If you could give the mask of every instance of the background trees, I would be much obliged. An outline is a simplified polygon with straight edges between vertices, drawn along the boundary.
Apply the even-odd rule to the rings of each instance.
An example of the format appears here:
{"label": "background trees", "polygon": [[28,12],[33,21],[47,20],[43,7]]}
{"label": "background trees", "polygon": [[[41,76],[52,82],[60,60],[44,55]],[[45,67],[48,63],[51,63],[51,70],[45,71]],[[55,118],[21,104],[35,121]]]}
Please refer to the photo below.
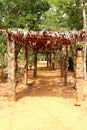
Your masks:
{"label": "background trees", "polygon": [[[32,0],[25,0],[27,1],[21,0],[10,0],[12,1],[6,0],[1,0],[0,3],[0,28],[23,28],[21,29],[25,28],[29,30],[40,30],[44,29],[53,30],[57,30],[61,28],[63,29],[65,28],[72,29],[76,29],[78,30],[82,28],[83,22],[82,17],[81,0]],[[86,2],[86,0],[85,0],[85,4]],[[86,10],[87,12],[87,9]]]}
{"label": "background trees", "polygon": [[[71,29],[76,29],[78,30],[82,28],[83,26],[82,13],[81,4],[81,0],[32,0],[25,0],[27,1],[21,0],[10,0],[12,1],[6,0],[1,0],[0,3],[0,28],[25,28],[29,30],[40,30],[44,29],[53,30],[57,30],[61,28],[64,29],[64,28]],[[87,0],[85,0],[85,6],[86,4]],[[86,13],[87,11],[87,6],[86,8]]]}
{"label": "background trees", "polygon": [[0,20],[1,20],[0,24],[1,22],[0,26],[3,28],[28,28],[30,30],[40,30],[39,25],[40,25],[42,21],[41,17],[43,13],[47,11],[50,7],[49,3],[45,0],[44,1],[42,0],[33,0],[35,1],[29,0],[25,0],[27,1],[21,0],[10,0],[12,1],[6,0],[2,0],[0,3]]}

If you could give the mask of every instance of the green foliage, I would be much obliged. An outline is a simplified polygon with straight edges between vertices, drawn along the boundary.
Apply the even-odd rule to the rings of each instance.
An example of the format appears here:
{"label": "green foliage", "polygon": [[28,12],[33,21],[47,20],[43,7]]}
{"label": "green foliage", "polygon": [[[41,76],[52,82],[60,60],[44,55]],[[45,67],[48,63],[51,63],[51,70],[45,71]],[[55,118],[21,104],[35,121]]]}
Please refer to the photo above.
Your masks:
{"label": "green foliage", "polygon": [[[53,30],[64,29],[62,30],[67,29],[72,29],[70,30],[74,29],[78,30],[83,28],[83,21],[82,14],[81,1],[79,0],[49,0],[49,2],[51,6],[50,10],[47,12],[45,13],[47,14],[46,17],[46,24],[48,29],[48,27]],[[86,8],[86,13],[87,11],[87,6]]]}
{"label": "green foliage", "polygon": [[0,65],[4,67],[7,66],[7,47],[5,39],[5,35],[1,35],[0,33]]}
{"label": "green foliage", "polygon": [[[34,30],[36,31],[44,29],[51,30],[57,30],[61,28],[64,29],[64,28],[71,29],[76,29],[78,30],[82,28],[83,23],[82,16],[81,1],[79,0],[9,0],[1,0],[0,3],[0,28],[26,28],[30,30]],[[86,10],[87,12],[87,8],[86,6]],[[86,1],[87,3],[87,0]]]}
{"label": "green foliage", "polygon": [[68,17],[67,20],[67,24],[70,29],[73,29],[74,28],[78,30],[82,28],[83,23],[82,18],[82,13],[81,4],[80,0],[71,0],[67,6],[66,7],[66,13]]}
{"label": "green foliage", "polygon": [[84,44],[83,42],[78,42],[77,46],[76,47],[77,50],[80,51],[78,50],[83,50]]}
{"label": "green foliage", "polygon": [[39,24],[41,24],[41,15],[49,9],[50,7],[47,1],[45,0],[24,0],[26,1],[22,0],[4,0],[0,2],[0,26],[3,28],[28,28],[30,31],[30,29],[34,30],[38,30],[36,29],[39,28]]}

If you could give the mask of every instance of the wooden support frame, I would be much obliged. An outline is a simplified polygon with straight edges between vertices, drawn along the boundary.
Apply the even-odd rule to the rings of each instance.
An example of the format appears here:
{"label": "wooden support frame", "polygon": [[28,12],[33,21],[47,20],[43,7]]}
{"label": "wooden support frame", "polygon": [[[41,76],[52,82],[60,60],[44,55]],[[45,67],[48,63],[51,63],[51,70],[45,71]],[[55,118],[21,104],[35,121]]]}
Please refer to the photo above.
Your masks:
{"label": "wooden support frame", "polygon": [[7,41],[8,53],[8,94],[9,92],[8,96],[10,101],[15,101],[16,99],[16,89],[15,76],[15,42],[13,40],[9,40]]}
{"label": "wooden support frame", "polygon": [[[24,43],[22,42],[27,43],[23,41],[26,41],[30,44],[26,44],[30,47],[34,44],[33,43],[32,41],[36,39],[36,43],[41,43],[41,42],[41,38],[43,43],[43,40],[47,40],[44,36],[45,36],[43,32],[43,35],[40,35],[39,39],[37,37],[37,32],[35,36],[30,31],[30,36],[28,31],[27,35],[25,35],[21,31],[17,32],[19,31],[14,31],[6,30],[8,31],[2,30],[0,30],[0,32],[2,32],[6,33],[8,40],[8,44],[7,42],[8,48],[8,94],[9,100],[15,101],[16,99],[16,91],[15,74],[15,45],[16,39],[18,43]],[[85,64],[86,60],[86,42],[87,40],[86,35],[87,31],[86,30],[84,31],[80,31],[80,33],[76,34],[76,31],[75,33],[71,33],[72,35],[69,35],[71,39],[70,43],[69,41],[69,37],[66,37],[66,42],[64,42],[64,35],[67,36],[66,34],[68,33],[65,33],[64,33],[61,38],[61,41],[60,38],[61,34],[60,32],[58,35],[55,35],[56,40],[58,40],[59,38],[60,42],[60,44],[65,45],[66,45],[66,59],[64,81],[64,85],[67,85],[67,73],[68,57],[68,44],[69,46],[72,42],[73,44],[72,40],[72,36],[74,36],[73,39],[74,37],[73,42],[75,39],[75,43],[79,40],[77,39],[82,39],[84,35],[84,44],[85,42],[84,51],[84,64],[82,64],[83,68],[83,72],[85,72],[81,75],[85,78],[86,74],[86,68]],[[28,51],[26,47],[25,52],[25,82],[27,85],[28,75]],[[81,87],[79,87],[79,84],[78,84],[80,80],[80,78],[77,73],[76,74],[76,78],[77,94],[77,101],[76,105],[79,105],[78,101],[79,95],[79,91],[83,84],[83,82],[82,83]],[[38,76],[37,75],[37,53],[35,49],[34,54],[34,77]],[[48,37],[48,41],[51,35],[49,32],[50,35],[47,35]],[[77,72],[77,69],[79,69],[78,65],[77,63],[76,72]],[[53,42],[51,43],[52,37],[50,41],[50,42],[52,46],[53,46]],[[41,48],[44,48],[44,43],[39,46],[43,45],[43,47]],[[30,42],[28,42],[28,40],[31,40],[31,45]],[[47,66],[49,65],[47,59]],[[30,37],[31,35],[32,37],[32,38]],[[56,49],[55,46],[54,49]],[[64,69],[65,68],[61,69],[64,70]],[[82,97],[83,99],[83,94]],[[40,41],[38,40],[40,39]],[[81,80],[83,81],[83,79]],[[70,31],[69,33],[70,34]],[[47,43],[48,45],[48,42]],[[61,74],[62,76],[62,73]]]}

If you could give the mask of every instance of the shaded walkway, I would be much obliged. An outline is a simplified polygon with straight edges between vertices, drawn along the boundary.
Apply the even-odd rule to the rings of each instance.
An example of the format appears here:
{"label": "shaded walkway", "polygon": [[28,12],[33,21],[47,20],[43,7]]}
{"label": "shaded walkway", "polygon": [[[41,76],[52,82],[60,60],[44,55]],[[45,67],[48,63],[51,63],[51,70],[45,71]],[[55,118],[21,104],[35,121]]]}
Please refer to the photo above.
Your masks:
{"label": "shaded walkway", "polygon": [[46,62],[39,62],[38,65],[38,73],[36,78],[33,78],[33,70],[29,70],[28,75],[28,83],[26,87],[22,81],[21,85],[20,82],[17,86],[17,100],[18,100],[27,96],[33,97],[37,96],[39,97],[48,96],[69,98],[75,98],[76,94],[76,90],[74,88],[75,80],[73,75],[75,75],[71,72],[69,72],[68,75],[68,79],[67,83],[68,82],[67,86],[64,86],[64,80],[61,76],[61,74],[60,69],[53,70],[50,68],[46,68]]}

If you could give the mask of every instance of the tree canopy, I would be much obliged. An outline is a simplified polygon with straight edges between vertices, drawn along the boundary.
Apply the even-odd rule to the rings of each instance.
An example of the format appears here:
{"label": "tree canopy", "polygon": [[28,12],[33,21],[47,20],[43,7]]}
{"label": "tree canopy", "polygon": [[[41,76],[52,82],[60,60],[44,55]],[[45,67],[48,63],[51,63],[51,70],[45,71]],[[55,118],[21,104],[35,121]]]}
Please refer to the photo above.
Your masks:
{"label": "tree canopy", "polygon": [[30,29],[33,30],[38,30],[40,29],[39,26],[42,22],[42,21],[41,17],[43,13],[47,11],[50,7],[50,6],[46,0],[33,0],[35,1],[29,0],[25,0],[27,1],[21,0],[10,0],[12,1],[6,0],[2,0],[0,3],[0,26],[3,28],[28,28],[30,31]]}
{"label": "tree canopy", "polygon": [[[77,29],[77,30],[81,29],[83,24],[82,17],[81,0],[32,0],[12,0],[1,0],[0,3],[0,28],[25,28],[29,30],[41,30],[45,29],[50,30],[57,30],[62,28],[63,29]],[[85,5],[87,5],[86,3],[87,1],[85,0]]]}

